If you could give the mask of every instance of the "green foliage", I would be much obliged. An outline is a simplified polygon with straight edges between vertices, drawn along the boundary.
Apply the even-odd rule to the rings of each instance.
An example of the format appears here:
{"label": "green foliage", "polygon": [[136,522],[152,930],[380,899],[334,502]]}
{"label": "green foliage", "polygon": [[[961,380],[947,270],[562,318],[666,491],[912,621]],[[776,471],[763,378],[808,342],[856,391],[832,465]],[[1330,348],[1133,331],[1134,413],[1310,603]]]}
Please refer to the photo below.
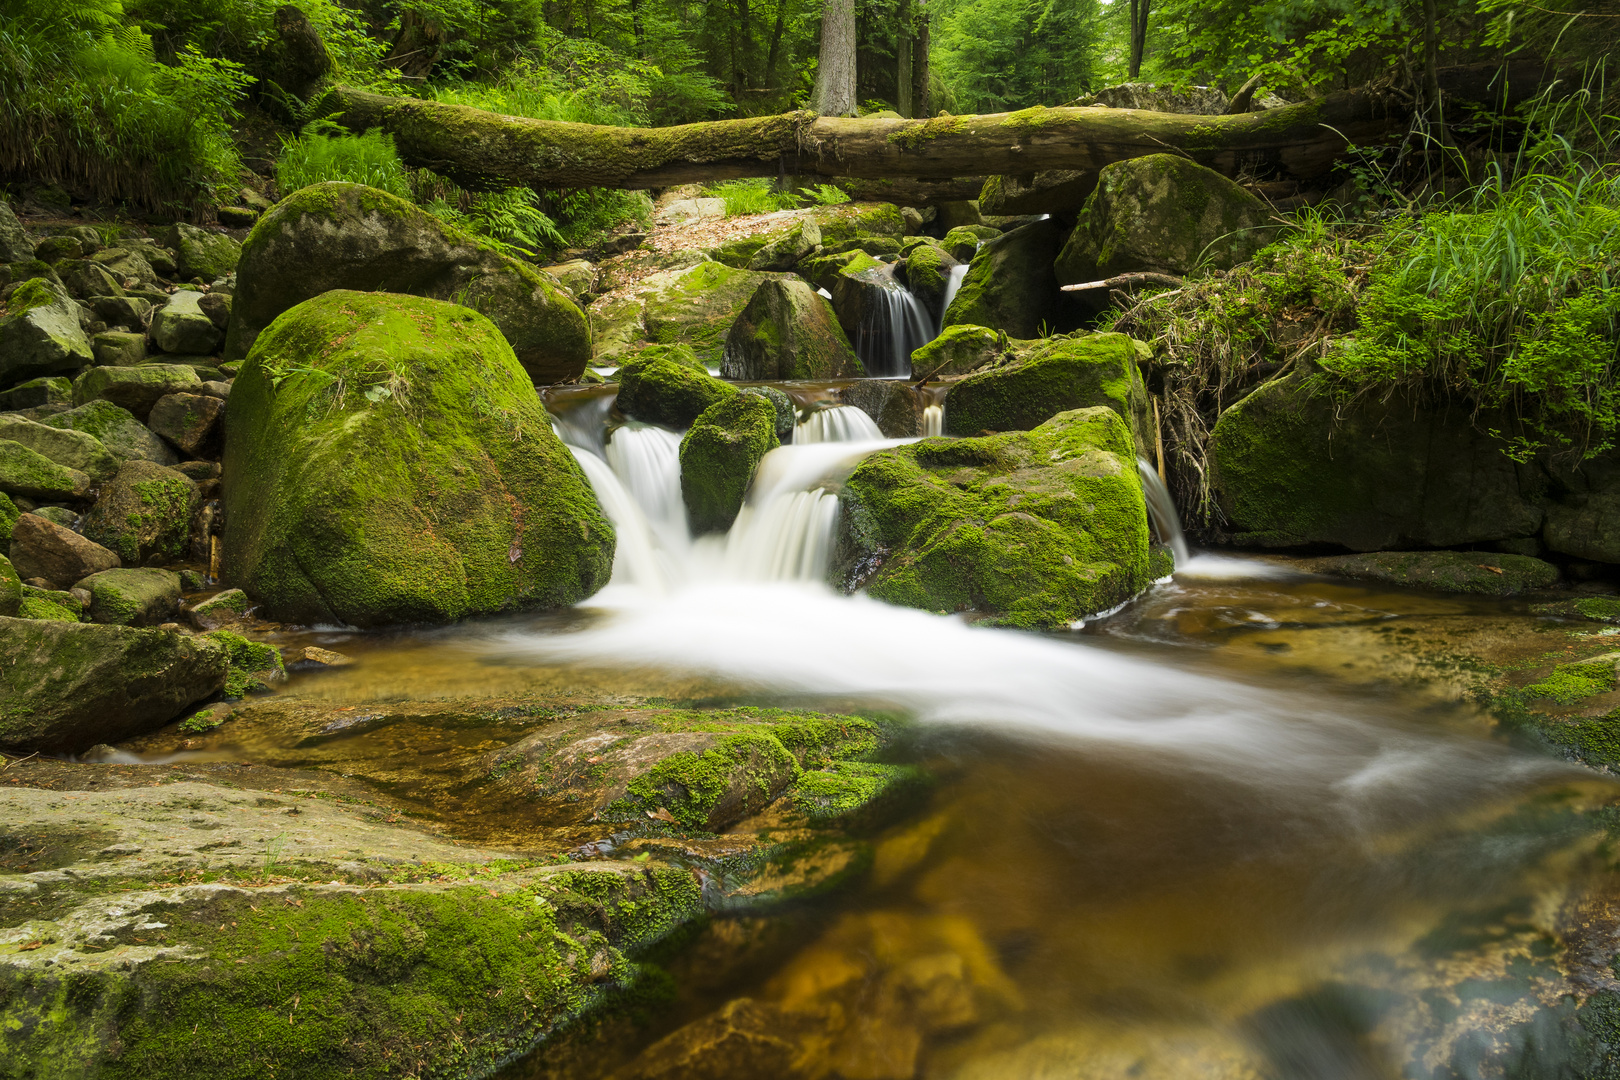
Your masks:
{"label": "green foliage", "polygon": [[503,249],[534,255],[566,247],[567,240],[550,217],[538,207],[535,194],[530,188],[520,187],[497,192],[469,195],[465,209],[441,198],[424,203],[424,208],[451,224],[489,240]]}
{"label": "green foliage", "polygon": [[764,178],[747,178],[705,186],[704,197],[719,198],[725,201],[727,216],[736,216],[767,213],[800,207],[800,200],[793,193],[776,191],[774,181]]}
{"label": "green foliage", "polygon": [[320,120],[307,124],[297,139],[283,139],[281,156],[276,169],[277,183],[284,195],[314,184],[332,181],[343,181],[364,184],[404,198],[412,195],[405,168],[396,150],[392,136],[377,129],[353,136],[331,121]]}
{"label": "green foliage", "polygon": [[1101,39],[1098,0],[949,0],[938,8],[932,60],[954,100],[954,111],[969,113],[1008,111],[1036,105],[1059,105],[1093,87]]}

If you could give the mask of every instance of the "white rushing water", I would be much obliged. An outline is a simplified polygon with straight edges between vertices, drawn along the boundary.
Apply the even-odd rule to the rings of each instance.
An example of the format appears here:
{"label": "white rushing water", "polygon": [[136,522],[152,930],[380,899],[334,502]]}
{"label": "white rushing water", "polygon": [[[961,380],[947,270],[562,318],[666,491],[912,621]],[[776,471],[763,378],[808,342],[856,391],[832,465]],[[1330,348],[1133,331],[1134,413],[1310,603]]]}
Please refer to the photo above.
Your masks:
{"label": "white rushing water", "polygon": [[852,406],[835,406],[814,411],[795,427],[792,446],[801,446],[814,443],[879,441],[885,438],[877,425],[862,409]]}
{"label": "white rushing water", "polygon": [[943,323],[945,315],[958,292],[969,268],[968,263],[962,263],[950,268],[948,272],[946,285],[941,302],[940,314],[935,331],[935,336],[943,332]]}
{"label": "white rushing water", "polygon": [[635,425],[618,429],[599,457],[582,425],[559,421],[558,430],[570,440],[620,537],[611,586],[581,606],[599,613],[587,628],[564,634],[510,633],[478,647],[516,659],[616,668],[630,663],[717,677],[782,698],[835,696],[908,712],[922,721],[995,726],[1046,737],[1088,740],[1099,752],[1129,753],[1170,767],[1252,784],[1268,799],[1340,806],[1352,826],[1385,827],[1409,813],[1432,812],[1509,780],[1558,774],[1566,766],[1479,740],[1437,736],[1390,717],[1349,715],[1342,701],[1260,688],[1072,640],[972,626],[961,620],[835,592],[824,580],[838,525],[837,486],[859,460],[897,440],[811,442],[774,449],[762,462],[745,507],[728,535],[692,539],[683,533],[675,434]]}
{"label": "white rushing water", "polygon": [[1185,538],[1174,499],[1153,465],[1145,459],[1138,458],[1138,470],[1150,519],[1162,542],[1170,548],[1175,560],[1174,573],[1175,577],[1212,580],[1231,580],[1293,577],[1294,572],[1285,567],[1259,560],[1192,552]]}
{"label": "white rushing water", "polygon": [[867,375],[879,377],[902,377],[910,374],[910,358],[913,351],[931,341],[938,334],[937,322],[910,291],[892,277],[892,269],[886,269],[882,287],[869,289],[853,344]]}

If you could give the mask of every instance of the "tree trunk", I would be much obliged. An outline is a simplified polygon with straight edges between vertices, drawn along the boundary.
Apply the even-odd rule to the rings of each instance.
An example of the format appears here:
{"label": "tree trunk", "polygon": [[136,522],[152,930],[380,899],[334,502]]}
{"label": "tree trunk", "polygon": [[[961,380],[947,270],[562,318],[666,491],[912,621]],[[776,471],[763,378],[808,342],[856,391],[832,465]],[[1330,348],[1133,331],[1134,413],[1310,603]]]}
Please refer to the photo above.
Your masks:
{"label": "tree trunk", "polygon": [[822,19],[818,71],[814,104],[817,115],[851,117],[857,113],[856,90],[856,33],[854,0],[825,0]]}
{"label": "tree trunk", "polygon": [[926,0],[916,0],[916,34],[914,40],[912,71],[912,100],[915,117],[926,119],[932,115],[929,57],[930,39],[930,19]]}
{"label": "tree trunk", "polygon": [[1129,80],[1135,81],[1139,76],[1145,50],[1145,43],[1151,0],[1130,0]]}
{"label": "tree trunk", "polygon": [[911,21],[912,17],[910,0],[900,0],[898,11],[895,45],[896,69],[896,107],[901,116],[909,118],[914,117],[912,76],[913,46]]}
{"label": "tree trunk", "polygon": [[1424,59],[1423,102],[1424,114],[1439,147],[1444,148],[1447,142],[1441,92],[1438,73],[1439,38],[1437,24],[1437,0],[1423,0],[1424,34]]}
{"label": "tree trunk", "polygon": [[[1263,112],[1211,117],[1106,108],[1037,108],[1015,113],[923,119],[817,117],[807,112],[656,128],[622,128],[508,117],[463,106],[336,88],[322,103],[323,115],[338,112],[351,130],[379,128],[390,132],[406,164],[431,169],[473,190],[520,184],[538,188],[615,187],[633,189],[787,172],[808,175],[939,181],[986,175],[1020,175],[1055,169],[1094,172],[1115,161],[1164,152],[1177,152],[1227,175],[1247,174],[1310,181],[1324,177],[1351,143],[1366,145],[1406,129],[1412,114],[1403,97],[1388,91],[1346,92]],[[1535,93],[1549,74],[1539,61],[1527,60],[1504,67],[1498,64],[1442,69],[1436,76],[1441,88],[1459,98],[1510,105]]]}
{"label": "tree trunk", "polygon": [[646,60],[646,46],[644,29],[641,12],[641,0],[630,0],[630,7],[632,18],[632,27],[636,45],[636,54],[639,59]]}
{"label": "tree trunk", "polygon": [[788,0],[778,0],[777,13],[766,62],[765,81],[766,85],[773,88],[779,85],[776,77],[781,45],[785,24],[785,16]]}

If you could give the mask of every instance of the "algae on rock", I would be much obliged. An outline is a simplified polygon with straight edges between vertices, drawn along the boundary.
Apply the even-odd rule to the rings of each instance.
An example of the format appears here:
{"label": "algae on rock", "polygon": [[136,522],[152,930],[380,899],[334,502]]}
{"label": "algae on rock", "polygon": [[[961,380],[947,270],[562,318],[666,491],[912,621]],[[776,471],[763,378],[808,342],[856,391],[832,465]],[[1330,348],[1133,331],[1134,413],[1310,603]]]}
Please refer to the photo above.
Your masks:
{"label": "algae on rock", "polygon": [[949,441],[934,439],[873,454],[852,471],[840,497],[844,509],[834,570],[835,582],[887,601],[937,612],[977,612],[1002,625],[1056,629],[1125,601],[1151,583],[1148,523],[1130,430],[1117,411],[1100,406],[1061,413],[1031,431]]}
{"label": "algae on rock", "polygon": [[260,335],[229,397],[223,488],[226,517],[223,564],[226,584],[244,588],[277,620],[365,625],[452,621],[476,614],[573,604],[606,585],[611,569],[615,536],[577,462],[554,433],[529,377],[494,324],[468,307],[392,294],[332,291],[286,311]]}

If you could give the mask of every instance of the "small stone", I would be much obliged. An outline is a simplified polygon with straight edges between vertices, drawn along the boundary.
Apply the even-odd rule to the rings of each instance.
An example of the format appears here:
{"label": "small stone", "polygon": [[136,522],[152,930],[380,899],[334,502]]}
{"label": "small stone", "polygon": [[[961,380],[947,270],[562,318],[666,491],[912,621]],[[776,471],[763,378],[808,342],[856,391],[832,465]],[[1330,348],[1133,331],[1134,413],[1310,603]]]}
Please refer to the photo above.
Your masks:
{"label": "small stone", "polygon": [[84,535],[118,554],[124,566],[178,561],[186,552],[190,525],[200,499],[195,483],[179,472],[145,461],[126,461],[113,479],[103,484],[99,499],[83,519]]}
{"label": "small stone", "polygon": [[13,410],[28,409],[46,405],[71,404],[72,390],[71,381],[63,377],[45,377],[27,381],[0,393],[0,410]]}
{"label": "small stone", "polygon": [[85,473],[62,466],[22,444],[10,439],[0,438],[0,490],[9,495],[18,495],[48,501],[69,501],[87,498],[92,480]]}
{"label": "small stone", "polygon": [[298,659],[294,663],[296,667],[306,665],[326,668],[346,666],[354,664],[354,659],[348,655],[314,646],[307,646],[302,651]]}
{"label": "small stone", "polygon": [[191,624],[202,630],[213,630],[240,621],[252,607],[251,600],[242,589],[226,589],[189,609],[186,615]]}
{"label": "small stone", "polygon": [[88,301],[95,314],[112,326],[122,326],[132,329],[144,327],[149,319],[153,304],[148,300],[135,295],[94,296]]}
{"label": "small stone", "polygon": [[162,277],[172,279],[178,275],[176,253],[148,238],[137,238],[126,245],[136,254],[146,261],[156,273]]}
{"label": "small stone", "polygon": [[96,400],[106,400],[127,410],[138,419],[144,419],[160,397],[173,393],[194,392],[201,382],[193,368],[177,364],[143,364],[132,367],[95,367],[80,375],[74,382],[74,401],[78,406]]}
{"label": "small stone", "polygon": [[79,520],[80,515],[65,507],[59,506],[42,506],[35,509],[33,513],[65,528],[74,529]]}
{"label": "small stone", "polygon": [[79,306],[60,283],[42,278],[33,278],[16,287],[6,301],[5,314],[0,317],[0,385],[43,376],[70,373],[88,365],[93,359],[91,347],[80,320]]}
{"label": "small stone", "polygon": [[223,399],[228,399],[231,389],[231,381],[206,381],[202,383],[201,392],[211,396]]}
{"label": "small stone", "polygon": [[224,398],[198,394],[171,394],[160,399],[153,407],[148,419],[148,427],[189,456],[204,456],[204,452],[215,448],[225,407]]}
{"label": "small stone", "polygon": [[186,592],[192,592],[199,591],[206,587],[206,577],[197,571],[188,569],[184,569],[179,572],[181,580],[182,590]]}
{"label": "small stone", "polygon": [[220,464],[213,461],[186,461],[173,466],[174,470],[199,483],[218,478],[222,471]]}
{"label": "small stone", "polygon": [[232,306],[232,297],[230,293],[208,292],[197,302],[199,308],[222,334],[227,330]]}
{"label": "small stone", "polygon": [[181,587],[179,575],[167,570],[152,568],[116,568],[99,572],[80,581],[74,588],[88,591],[91,598],[86,610],[92,622],[110,625],[153,625],[168,620],[179,606]]}
{"label": "small stone", "polygon": [[81,243],[75,238],[61,235],[47,237],[35,246],[33,256],[50,265],[64,260],[81,258],[84,254]]}
{"label": "small stone", "polygon": [[80,243],[82,252],[86,255],[93,254],[105,245],[101,234],[95,227],[88,225],[81,225],[67,228],[63,230],[63,235],[74,237]]}
{"label": "small stone", "polygon": [[165,238],[176,253],[176,270],[182,281],[197,278],[210,281],[235,269],[241,255],[241,245],[227,235],[183,223],[176,223]]}
{"label": "small stone", "polygon": [[103,266],[85,259],[63,260],[56,265],[57,274],[70,294],[81,300],[89,300],[95,297],[110,296],[115,297],[122,296],[124,291],[121,285]]}
{"label": "small stone", "polygon": [[187,734],[206,734],[226,722],[234,714],[235,706],[225,702],[216,702],[203,706],[180,721],[178,729]]}
{"label": "small stone", "polygon": [[94,254],[91,259],[109,271],[124,288],[132,291],[138,288],[154,290],[158,287],[159,280],[152,264],[140,254],[125,247],[110,247]]}
{"label": "small stone", "polygon": [[95,573],[120,566],[120,559],[114,552],[73,531],[32,513],[21,515],[12,529],[10,559],[20,577],[25,579],[40,578],[54,588],[67,588]]}
{"label": "small stone", "polygon": [[154,313],[151,325],[151,337],[164,352],[207,356],[223,342],[223,332],[199,306],[204,294],[190,290],[181,290],[171,296],[168,303]]}
{"label": "small stone", "polygon": [[217,216],[221,225],[230,228],[249,228],[256,222],[259,216],[259,212],[251,208],[239,206],[217,207]]}
{"label": "small stone", "polygon": [[145,334],[110,330],[96,334],[91,340],[95,363],[100,366],[115,367],[131,367],[144,363],[147,358]]}
{"label": "small stone", "polygon": [[0,262],[10,263],[31,259],[33,252],[33,244],[28,238],[26,232],[8,203],[0,200]]}

